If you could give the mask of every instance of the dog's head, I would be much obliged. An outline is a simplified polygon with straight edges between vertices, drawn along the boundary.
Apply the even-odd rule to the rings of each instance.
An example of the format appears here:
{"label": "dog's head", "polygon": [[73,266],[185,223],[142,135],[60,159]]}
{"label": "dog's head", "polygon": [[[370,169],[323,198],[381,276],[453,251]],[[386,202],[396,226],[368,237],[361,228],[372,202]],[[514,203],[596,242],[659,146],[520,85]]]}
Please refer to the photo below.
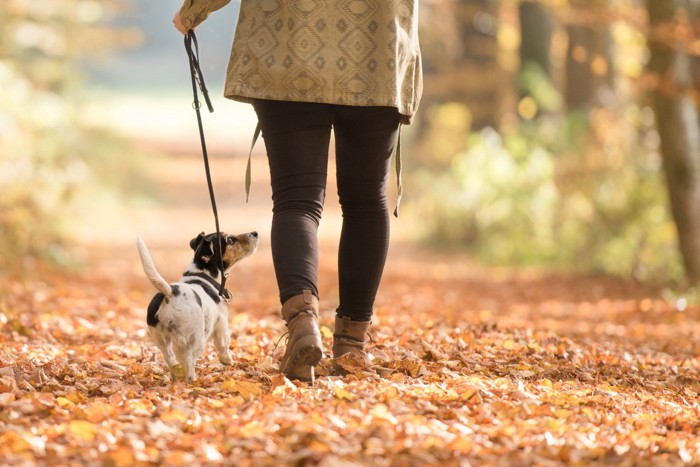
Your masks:
{"label": "dog's head", "polygon": [[[219,242],[216,232],[208,235],[203,232],[190,241],[190,247],[195,251],[193,261],[198,268],[209,272],[212,276],[217,277],[220,270],[221,258],[223,259],[224,273],[230,269],[234,264],[255,252],[258,245],[258,232],[253,232],[236,235],[230,235],[221,231]],[[223,248],[223,254],[220,252]]]}

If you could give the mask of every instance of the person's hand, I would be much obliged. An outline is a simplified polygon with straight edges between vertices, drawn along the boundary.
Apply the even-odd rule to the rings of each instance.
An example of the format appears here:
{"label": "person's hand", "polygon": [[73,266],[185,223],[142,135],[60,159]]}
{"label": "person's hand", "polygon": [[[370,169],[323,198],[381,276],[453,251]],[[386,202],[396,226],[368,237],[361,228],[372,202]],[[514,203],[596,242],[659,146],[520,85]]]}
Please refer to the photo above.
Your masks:
{"label": "person's hand", "polygon": [[175,15],[173,19],[173,23],[175,27],[178,31],[184,35],[186,35],[188,31],[188,30],[184,25],[181,20],[180,16],[180,12],[178,11]]}

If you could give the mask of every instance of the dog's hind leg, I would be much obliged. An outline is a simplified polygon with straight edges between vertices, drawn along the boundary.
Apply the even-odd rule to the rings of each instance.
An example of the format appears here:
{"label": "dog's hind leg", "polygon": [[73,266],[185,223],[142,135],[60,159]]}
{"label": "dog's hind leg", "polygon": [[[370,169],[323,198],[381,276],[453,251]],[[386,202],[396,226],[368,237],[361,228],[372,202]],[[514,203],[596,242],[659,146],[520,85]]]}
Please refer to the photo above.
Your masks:
{"label": "dog's hind leg", "polygon": [[184,338],[180,340],[176,340],[174,349],[177,356],[178,362],[183,366],[185,380],[190,383],[196,381],[196,360],[203,352],[205,343],[201,339],[193,338],[185,340]]}
{"label": "dog's hind leg", "polygon": [[177,358],[177,362],[179,363],[179,371],[177,375],[174,370],[173,373],[173,379],[184,379],[188,382],[194,381],[196,378],[194,374],[194,361],[196,357],[192,358],[190,349],[186,346],[178,345],[177,339],[174,343],[174,351]]}
{"label": "dog's hind leg", "polygon": [[192,351],[190,350],[187,354],[184,361],[184,368],[187,382],[191,383],[192,382],[196,381],[196,377],[195,368],[197,355]]}
{"label": "dog's hind leg", "polygon": [[154,341],[157,346],[162,352],[167,365],[171,368],[177,363],[175,356],[172,350],[170,341],[162,332],[158,331],[153,328],[149,328],[152,337]]}
{"label": "dog's hind leg", "polygon": [[177,361],[175,356],[172,350],[170,343],[165,343],[165,347],[160,349],[163,351],[165,360],[168,366],[171,368],[177,364]]}

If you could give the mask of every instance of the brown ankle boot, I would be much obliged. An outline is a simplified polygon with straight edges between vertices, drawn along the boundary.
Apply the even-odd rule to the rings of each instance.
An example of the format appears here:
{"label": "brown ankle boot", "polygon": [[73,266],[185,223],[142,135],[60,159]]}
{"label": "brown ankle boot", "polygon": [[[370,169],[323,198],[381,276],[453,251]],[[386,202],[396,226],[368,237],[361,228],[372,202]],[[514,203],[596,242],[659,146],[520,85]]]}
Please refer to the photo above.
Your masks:
{"label": "brown ankle boot", "polygon": [[322,356],[322,345],[318,322],[318,300],[310,290],[304,290],[302,294],[290,298],[283,304],[282,315],[289,331],[289,336],[285,353],[280,364],[280,372],[292,379],[314,382],[314,366],[319,362]]}
{"label": "brown ankle boot", "polygon": [[357,355],[366,365],[370,364],[369,356],[364,350],[367,334],[372,321],[367,321],[363,322],[353,321],[346,317],[336,316],[335,323],[333,350],[333,357],[337,359],[343,355],[348,354]]}

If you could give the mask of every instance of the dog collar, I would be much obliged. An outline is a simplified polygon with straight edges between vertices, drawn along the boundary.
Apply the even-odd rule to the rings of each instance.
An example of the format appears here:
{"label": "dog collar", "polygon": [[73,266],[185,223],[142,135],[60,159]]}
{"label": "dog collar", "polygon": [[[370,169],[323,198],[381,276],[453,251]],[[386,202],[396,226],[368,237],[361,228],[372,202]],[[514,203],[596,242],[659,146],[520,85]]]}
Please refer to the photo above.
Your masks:
{"label": "dog collar", "polygon": [[[195,277],[206,280],[210,285],[212,285],[218,292],[221,288],[221,284],[215,280],[215,279],[208,275],[203,273],[185,272],[184,275],[187,276]],[[222,292],[219,295],[229,304],[233,297],[230,291],[224,288]]]}

